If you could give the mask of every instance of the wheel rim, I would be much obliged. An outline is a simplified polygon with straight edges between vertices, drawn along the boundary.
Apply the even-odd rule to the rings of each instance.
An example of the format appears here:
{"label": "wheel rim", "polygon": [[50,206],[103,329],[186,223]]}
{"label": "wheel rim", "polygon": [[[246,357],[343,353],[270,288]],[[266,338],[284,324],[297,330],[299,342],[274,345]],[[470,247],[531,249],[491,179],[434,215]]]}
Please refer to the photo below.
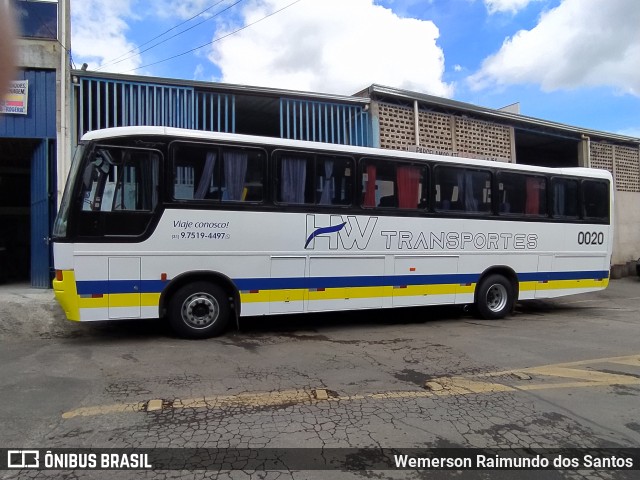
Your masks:
{"label": "wheel rim", "polygon": [[508,295],[507,290],[505,286],[501,284],[494,284],[488,289],[486,297],[486,304],[489,310],[495,313],[499,312],[503,310],[507,304]]}
{"label": "wheel rim", "polygon": [[218,302],[215,297],[207,293],[201,292],[190,296],[183,302],[181,311],[182,319],[189,327],[197,329],[203,329],[213,324],[217,319],[220,313],[220,308]]}

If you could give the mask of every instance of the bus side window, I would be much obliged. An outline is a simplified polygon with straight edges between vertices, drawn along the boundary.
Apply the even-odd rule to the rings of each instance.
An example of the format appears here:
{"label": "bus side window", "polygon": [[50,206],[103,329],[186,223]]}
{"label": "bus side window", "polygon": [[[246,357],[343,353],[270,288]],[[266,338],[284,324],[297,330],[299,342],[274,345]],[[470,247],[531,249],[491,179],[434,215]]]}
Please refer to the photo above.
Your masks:
{"label": "bus side window", "polygon": [[354,160],[350,157],[316,154],[305,152],[279,151],[274,155],[276,159],[276,176],[277,180],[276,197],[277,202],[289,204],[337,205],[347,206],[352,204]]}
{"label": "bus side window", "polygon": [[173,149],[173,198],[177,200],[192,200],[215,199],[220,198],[220,190],[217,171],[219,154],[215,147],[203,146],[191,146],[179,144]]}
{"label": "bus side window", "polygon": [[461,179],[459,173],[457,177],[458,185],[462,191],[464,209],[466,212],[479,213],[491,213],[491,176],[490,172],[465,169],[464,175]]}
{"label": "bus side window", "polygon": [[[112,187],[108,194],[113,196],[113,211],[152,211],[158,203],[158,168],[159,158],[157,154],[138,150],[122,150],[122,163],[115,166],[106,185]],[[106,187],[105,189],[103,204],[108,197]]]}
{"label": "bus side window", "polygon": [[259,150],[243,149],[225,149],[222,155],[223,161],[221,167],[223,171],[221,176],[222,184],[222,201],[236,202],[238,201],[242,202],[246,201],[259,202],[263,201],[263,182],[264,160],[265,156],[263,152]]}
{"label": "bus side window", "polygon": [[526,195],[525,208],[524,215],[539,216],[547,216],[547,178],[535,176],[527,176],[526,179],[525,189]]}
{"label": "bus side window", "polygon": [[559,218],[565,218],[574,219],[578,218],[578,180],[560,178],[552,178],[552,212],[554,217]]}
{"label": "bus side window", "polygon": [[88,161],[82,176],[81,205],[76,218],[75,234],[80,237],[121,236],[139,236],[144,234],[153,218],[153,212],[159,203],[159,193],[161,154],[157,151],[133,147],[109,146],[98,145]]}
{"label": "bus side window", "polygon": [[86,167],[83,175],[82,206],[82,211],[99,211],[103,212],[122,211],[150,211],[154,209],[158,201],[158,155],[150,151],[112,147],[103,147],[97,149],[94,158]]}
{"label": "bus side window", "polygon": [[521,173],[509,172],[500,172],[498,177],[499,181],[499,214],[506,215],[546,216],[547,212],[547,207],[546,178],[539,176],[526,175]]}
{"label": "bus side window", "polygon": [[608,222],[609,218],[609,206],[610,202],[609,195],[609,186],[607,182],[594,180],[584,180],[582,183],[582,195],[583,217],[587,219],[591,219]]}
{"label": "bus side window", "polygon": [[276,198],[278,202],[289,204],[304,204],[313,203],[313,188],[310,186],[313,182],[313,157],[309,154],[298,152],[278,152],[276,155],[277,160],[276,164],[277,194]]}
{"label": "bus side window", "polygon": [[437,211],[461,211],[461,205],[459,201],[459,189],[458,191],[456,172],[462,170],[449,167],[437,166],[434,171],[436,198],[435,206]]}
{"label": "bus side window", "polygon": [[396,166],[396,177],[398,196],[398,208],[403,209],[414,209],[423,208],[424,202],[424,196],[423,191],[425,186],[426,168],[414,165],[404,165],[400,164]]}
{"label": "bus side window", "polygon": [[426,198],[427,192],[426,182],[427,174],[427,168],[422,166],[379,160],[366,159],[363,163],[362,172],[362,187],[364,192],[362,206],[367,207],[393,208],[413,210],[426,207],[428,203]]}
{"label": "bus side window", "polygon": [[319,205],[340,205],[347,206],[352,204],[352,182],[353,160],[348,157],[317,155],[315,162],[315,203]]}
{"label": "bus side window", "polygon": [[444,166],[437,166],[434,173],[436,193],[436,211],[450,211],[476,213],[491,213],[491,173],[486,171]]}
{"label": "bus side window", "polygon": [[365,159],[362,163],[362,181],[363,197],[361,205],[368,208],[380,207],[381,208],[398,208],[398,200],[395,179],[395,170],[396,166],[394,162],[374,159]]}

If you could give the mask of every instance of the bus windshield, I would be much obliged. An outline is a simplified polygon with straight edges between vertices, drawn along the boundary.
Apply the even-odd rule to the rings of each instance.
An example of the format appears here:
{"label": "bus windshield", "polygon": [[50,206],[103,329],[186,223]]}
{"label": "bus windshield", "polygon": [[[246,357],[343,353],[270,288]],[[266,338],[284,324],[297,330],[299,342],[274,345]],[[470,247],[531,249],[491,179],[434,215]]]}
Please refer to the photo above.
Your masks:
{"label": "bus windshield", "polygon": [[74,187],[82,159],[85,147],[85,143],[80,143],[76,149],[69,174],[67,180],[59,211],[55,220],[53,228],[53,237],[56,239],[64,239],[67,235],[68,220]]}

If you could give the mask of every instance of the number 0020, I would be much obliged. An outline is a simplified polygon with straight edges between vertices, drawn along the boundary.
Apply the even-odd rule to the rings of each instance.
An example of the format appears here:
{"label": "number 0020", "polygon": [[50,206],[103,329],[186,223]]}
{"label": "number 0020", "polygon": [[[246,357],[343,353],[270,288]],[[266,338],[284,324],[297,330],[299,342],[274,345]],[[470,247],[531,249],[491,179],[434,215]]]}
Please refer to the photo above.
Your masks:
{"label": "number 0020", "polygon": [[578,233],[578,244],[583,245],[602,245],[604,242],[604,232],[584,232],[582,231]]}

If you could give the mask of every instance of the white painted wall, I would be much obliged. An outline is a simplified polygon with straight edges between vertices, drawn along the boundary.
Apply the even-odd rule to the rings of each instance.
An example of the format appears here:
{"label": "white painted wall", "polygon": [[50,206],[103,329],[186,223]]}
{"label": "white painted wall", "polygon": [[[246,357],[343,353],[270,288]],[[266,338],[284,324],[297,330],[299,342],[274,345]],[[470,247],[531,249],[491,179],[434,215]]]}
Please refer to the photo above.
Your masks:
{"label": "white painted wall", "polygon": [[617,191],[615,194],[615,226],[612,265],[626,264],[629,261],[634,261],[640,258],[640,193],[625,192]]}

